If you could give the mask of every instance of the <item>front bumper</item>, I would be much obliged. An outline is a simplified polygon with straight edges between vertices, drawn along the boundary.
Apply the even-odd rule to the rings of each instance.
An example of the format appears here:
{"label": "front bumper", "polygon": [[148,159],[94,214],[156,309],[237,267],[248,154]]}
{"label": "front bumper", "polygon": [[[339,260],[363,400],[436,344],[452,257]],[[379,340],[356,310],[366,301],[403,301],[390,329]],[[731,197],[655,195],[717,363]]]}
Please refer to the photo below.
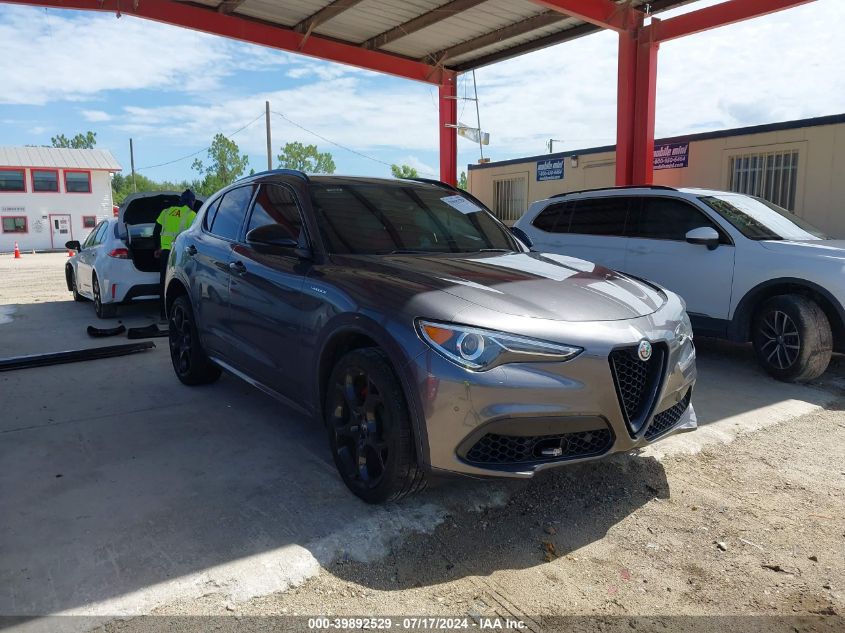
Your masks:
{"label": "front bumper", "polygon": [[[690,401],[696,378],[695,351],[692,341],[679,342],[673,333],[678,320],[661,319],[659,315],[628,321],[586,325],[593,342],[577,339],[575,334],[559,336],[557,341],[583,346],[585,351],[571,361],[560,363],[537,362],[505,364],[484,372],[466,371],[429,349],[409,363],[424,418],[423,460],[434,470],[478,476],[530,477],[541,470],[637,449],[673,434],[697,429],[696,414]],[[633,348],[644,338],[664,351],[663,366],[639,428],[627,415],[609,357],[614,350]],[[558,322],[556,329],[585,328],[585,324],[569,324],[562,328]]]}

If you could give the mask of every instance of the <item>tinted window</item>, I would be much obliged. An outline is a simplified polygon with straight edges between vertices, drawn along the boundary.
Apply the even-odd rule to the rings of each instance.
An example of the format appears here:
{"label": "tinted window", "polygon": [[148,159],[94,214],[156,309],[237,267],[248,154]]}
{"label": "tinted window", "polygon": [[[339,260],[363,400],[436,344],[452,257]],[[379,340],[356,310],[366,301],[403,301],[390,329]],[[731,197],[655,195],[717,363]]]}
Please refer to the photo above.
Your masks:
{"label": "tinted window", "polygon": [[90,172],[69,172],[65,171],[65,188],[67,192],[80,193],[91,193]]}
{"label": "tinted window", "polygon": [[222,197],[213,201],[209,206],[204,216],[203,222],[203,226],[206,230],[210,230],[216,215]]}
{"label": "tinted window", "polygon": [[295,197],[291,191],[285,187],[274,185],[261,185],[251,215],[246,233],[253,229],[270,224],[277,224],[285,228],[289,237],[298,241],[304,242],[301,238],[302,223]]}
{"label": "tinted window", "polygon": [[209,230],[217,236],[234,241],[238,239],[241,226],[254,191],[254,186],[246,186],[233,189],[225,194],[219,204],[214,218]]}
{"label": "tinted window", "polygon": [[[574,201],[574,207],[568,232],[582,234],[613,236],[624,236],[625,232],[628,203],[628,198],[618,197],[598,198],[581,199]],[[567,232],[559,223],[555,232]]]}
{"label": "tinted window", "polygon": [[312,184],[310,190],[320,231],[327,248],[331,253],[384,254],[400,251],[433,253],[444,252],[476,252],[487,249],[518,251],[520,247],[507,229],[488,212],[469,199],[449,190],[434,186],[398,182],[394,184]]}
{"label": "tinted window", "polygon": [[58,171],[36,170],[32,170],[33,186],[33,190],[37,192],[59,192],[58,175]]}
{"label": "tinted window", "polygon": [[552,204],[539,214],[532,224],[538,229],[547,232],[567,232],[569,224],[572,206],[571,203],[560,203],[556,204]]}
{"label": "tinted window", "polygon": [[684,201],[671,198],[650,197],[641,199],[641,206],[638,214],[638,222],[633,222],[630,233],[631,237],[684,241],[687,231],[702,227],[710,227],[718,230],[711,220],[698,210]]}
{"label": "tinted window", "polygon": [[5,170],[0,170],[0,191],[25,191],[24,176],[24,170]]}

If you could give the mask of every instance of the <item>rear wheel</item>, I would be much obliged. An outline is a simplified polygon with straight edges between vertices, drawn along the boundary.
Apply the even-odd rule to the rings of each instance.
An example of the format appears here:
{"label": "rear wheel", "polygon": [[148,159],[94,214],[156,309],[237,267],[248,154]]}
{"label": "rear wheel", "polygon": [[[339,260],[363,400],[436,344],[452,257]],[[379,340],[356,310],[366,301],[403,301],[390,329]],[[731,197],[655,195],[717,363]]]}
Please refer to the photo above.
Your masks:
{"label": "rear wheel", "polygon": [[95,311],[98,317],[104,319],[116,316],[117,310],[116,306],[112,304],[105,304],[102,302],[100,286],[96,273],[92,276],[92,284],[93,290]]}
{"label": "rear wheel", "polygon": [[202,346],[198,333],[189,300],[185,295],[176,298],[170,309],[169,328],[169,345],[172,364],[175,372],[180,381],[187,385],[195,385],[206,384],[216,381],[221,373],[221,369],[209,359]]}
{"label": "rear wheel", "polygon": [[374,347],[350,351],[335,365],[329,380],[324,411],[334,460],[343,480],[353,493],[369,503],[379,503],[398,499],[423,489],[426,483],[424,473],[417,462],[414,448],[410,417],[403,390],[384,352]]}
{"label": "rear wheel", "polygon": [[776,379],[791,382],[805,382],[817,378],[823,374],[829,363],[832,351],[832,333],[828,319],[817,303],[800,295],[781,295],[769,299],[760,306],[753,323],[752,340],[759,363]]}

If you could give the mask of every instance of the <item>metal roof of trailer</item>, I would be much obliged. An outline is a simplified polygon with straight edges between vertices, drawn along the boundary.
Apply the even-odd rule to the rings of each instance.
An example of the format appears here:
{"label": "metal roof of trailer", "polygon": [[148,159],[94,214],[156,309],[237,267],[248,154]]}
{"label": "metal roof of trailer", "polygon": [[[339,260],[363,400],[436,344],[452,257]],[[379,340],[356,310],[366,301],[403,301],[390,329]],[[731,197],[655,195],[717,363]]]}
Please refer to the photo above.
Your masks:
{"label": "metal roof of trailer", "polygon": [[98,149],[77,149],[31,146],[15,147],[0,147],[0,166],[7,167],[19,167],[76,169],[103,170],[113,172],[121,171],[122,167],[108,150]]}
{"label": "metal roof of trailer", "polygon": [[[599,31],[600,27],[543,6],[530,0],[331,0],[179,0],[184,4],[308,35],[317,35],[323,38],[461,72]],[[622,8],[629,6],[645,9],[648,4],[653,14],[687,3],[691,0],[613,0]]]}

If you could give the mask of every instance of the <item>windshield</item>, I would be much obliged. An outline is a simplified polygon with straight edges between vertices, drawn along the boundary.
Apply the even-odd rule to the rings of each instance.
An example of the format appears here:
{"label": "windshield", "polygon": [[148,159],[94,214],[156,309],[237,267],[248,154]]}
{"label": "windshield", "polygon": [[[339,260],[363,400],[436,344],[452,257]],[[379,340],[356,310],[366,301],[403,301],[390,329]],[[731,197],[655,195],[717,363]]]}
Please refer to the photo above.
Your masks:
{"label": "windshield", "polygon": [[829,239],[821,231],[791,212],[763,199],[740,194],[720,194],[713,196],[701,196],[700,200],[706,204],[730,223],[746,237],[753,240],[816,240]]}
{"label": "windshield", "polygon": [[398,182],[393,183],[311,184],[310,191],[321,235],[329,252],[337,254],[446,253],[464,253],[488,250],[517,251],[521,250],[505,226],[470,199],[451,191],[437,187]]}

